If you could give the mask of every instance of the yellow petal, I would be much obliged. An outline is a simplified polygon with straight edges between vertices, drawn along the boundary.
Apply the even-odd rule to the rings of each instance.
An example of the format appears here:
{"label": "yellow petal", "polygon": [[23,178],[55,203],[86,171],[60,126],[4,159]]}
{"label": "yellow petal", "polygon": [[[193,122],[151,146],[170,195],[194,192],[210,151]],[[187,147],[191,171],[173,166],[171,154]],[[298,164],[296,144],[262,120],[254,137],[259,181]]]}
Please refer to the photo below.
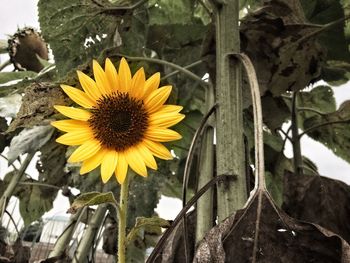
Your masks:
{"label": "yellow petal", "polygon": [[96,82],[88,76],[82,72],[81,71],[77,71],[78,77],[81,85],[83,89],[86,93],[93,101],[97,101],[101,96],[101,93],[97,87]]}
{"label": "yellow petal", "polygon": [[147,177],[147,169],[144,162],[142,158],[139,154],[137,150],[133,148],[129,149],[130,150],[125,151],[125,154],[126,160],[131,168],[133,170],[138,174],[144,177]]}
{"label": "yellow petal", "polygon": [[176,105],[172,105],[166,104],[168,105],[163,105],[161,108],[158,112],[167,113],[179,113],[183,108],[182,106]]}
{"label": "yellow petal", "polygon": [[131,83],[131,72],[128,64],[125,58],[122,58],[120,62],[118,73],[120,82],[120,90],[121,92],[125,92],[129,91]]}
{"label": "yellow petal", "polygon": [[140,143],[137,147],[139,153],[142,157],[146,165],[152,169],[157,170],[157,164],[150,150],[144,144]]}
{"label": "yellow petal", "polygon": [[62,114],[70,118],[77,120],[86,121],[90,118],[91,114],[91,113],[85,110],[71,107],[55,105],[54,108]]}
{"label": "yellow petal", "polygon": [[144,93],[145,77],[145,73],[143,68],[140,68],[135,74],[132,79],[131,82],[131,86],[129,91],[130,95],[136,98],[140,98],[141,99]]}
{"label": "yellow petal", "polygon": [[95,80],[98,88],[103,95],[106,95],[111,93],[111,88],[104,71],[97,61],[95,60],[93,60],[93,71]]}
{"label": "yellow petal", "polygon": [[124,184],[123,183],[126,177],[128,169],[128,164],[126,160],[125,155],[123,152],[120,152],[118,158],[117,166],[115,171],[115,175],[117,179],[117,180],[120,184]]}
{"label": "yellow petal", "polygon": [[165,160],[169,160],[173,159],[173,157],[169,150],[162,144],[158,142],[156,142],[146,139],[144,139],[143,142],[152,153],[153,155],[157,157]]}
{"label": "yellow petal", "polygon": [[111,87],[112,91],[116,91],[115,92],[120,90],[119,78],[116,70],[113,64],[110,59],[107,58],[105,62],[105,73]]}
{"label": "yellow petal", "polygon": [[101,146],[100,147],[100,142],[94,139],[91,139],[80,146],[74,151],[68,160],[68,162],[78,162],[83,161],[89,158],[90,158],[100,150]]}
{"label": "yellow petal", "polygon": [[154,112],[155,112],[160,109],[168,98],[171,92],[172,88],[171,86],[164,86],[152,92],[144,101],[147,110],[150,114]]}
{"label": "yellow petal", "polygon": [[154,74],[151,77],[146,80],[144,88],[144,93],[143,98],[147,98],[151,93],[159,87],[160,81],[160,73],[158,72]]}
{"label": "yellow petal", "polygon": [[60,85],[61,87],[68,96],[75,102],[81,106],[85,107],[86,108],[91,108],[94,106],[95,102],[84,92],[78,89],[71,87],[67,85]]}
{"label": "yellow petal", "polygon": [[85,121],[76,120],[70,119],[66,119],[68,120],[63,120],[55,121],[51,122],[51,125],[58,129],[62,131],[69,132],[77,130],[80,130],[82,127],[85,128],[89,127],[88,123]]}
{"label": "yellow petal", "polygon": [[93,170],[98,167],[101,163],[106,151],[105,149],[100,149],[98,152],[88,159],[85,160],[82,165],[80,170],[80,174],[85,174]]}
{"label": "yellow petal", "polygon": [[114,150],[108,150],[104,157],[102,161],[101,168],[101,176],[103,183],[105,183],[110,179],[114,172],[116,168],[118,160],[118,152],[117,152]]}
{"label": "yellow petal", "polygon": [[149,116],[149,125],[152,126],[157,126],[167,128],[174,125],[178,123],[185,118],[185,115],[177,113],[173,114],[165,113],[158,111]]}
{"label": "yellow petal", "polygon": [[88,127],[89,128],[81,128],[80,130],[76,130],[72,132],[69,132],[61,136],[56,139],[56,142],[66,145],[79,145],[84,143],[89,140],[93,139],[94,137],[92,130]]}
{"label": "yellow petal", "polygon": [[166,142],[176,140],[178,140],[182,138],[182,136],[178,133],[177,132],[166,128],[150,127],[146,132],[144,137],[150,140],[161,142]]}

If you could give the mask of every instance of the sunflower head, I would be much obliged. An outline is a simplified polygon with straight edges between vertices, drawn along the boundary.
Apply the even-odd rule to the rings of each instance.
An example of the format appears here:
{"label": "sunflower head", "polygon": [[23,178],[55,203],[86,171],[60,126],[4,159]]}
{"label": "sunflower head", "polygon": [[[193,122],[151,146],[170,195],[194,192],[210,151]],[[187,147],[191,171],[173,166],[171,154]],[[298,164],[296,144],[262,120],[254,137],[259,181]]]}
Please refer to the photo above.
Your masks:
{"label": "sunflower head", "polygon": [[171,92],[172,86],[164,86],[159,88],[160,74],[156,73],[147,79],[142,67],[132,76],[130,69],[126,60],[122,57],[118,71],[107,57],[104,70],[94,59],[93,64],[94,80],[80,71],[77,72],[82,89],[64,85],[60,85],[64,91],[79,107],[55,106],[56,110],[71,119],[55,121],[50,124],[67,133],[57,138],[57,142],[65,145],[78,146],[67,161],[72,162],[83,162],[79,174],[85,174],[101,165],[101,176],[104,183],[108,181],[114,173],[119,183],[123,183],[129,167],[141,176],[147,177],[147,167],[157,170],[157,165],[154,156],[165,160],[172,159],[172,155],[162,143],[180,139],[181,135],[169,128],[182,120],[185,116],[179,113],[182,109],[181,106],[165,104]]}

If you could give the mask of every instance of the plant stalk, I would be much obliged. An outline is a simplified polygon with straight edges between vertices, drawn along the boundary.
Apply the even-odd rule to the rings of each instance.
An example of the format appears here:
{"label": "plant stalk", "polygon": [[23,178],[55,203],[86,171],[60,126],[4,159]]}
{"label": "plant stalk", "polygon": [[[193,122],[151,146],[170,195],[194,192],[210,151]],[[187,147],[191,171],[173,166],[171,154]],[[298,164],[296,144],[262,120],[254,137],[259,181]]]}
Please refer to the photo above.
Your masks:
{"label": "plant stalk", "polygon": [[[202,145],[200,154],[199,173],[198,184],[197,188],[200,189],[207,183],[213,179],[214,175],[215,150],[214,145],[214,126],[215,120],[212,115],[208,120],[207,126],[203,132]],[[210,189],[198,200],[196,209],[197,213],[196,222],[196,244],[198,244],[204,237],[207,232],[213,227],[214,223],[214,213],[213,209],[214,205],[214,189]],[[211,105],[214,105],[215,101],[213,85],[209,85],[206,91],[206,110],[210,109]]]}
{"label": "plant stalk", "polygon": [[81,209],[80,208],[78,212],[70,217],[70,220],[67,226],[63,232],[58,238],[54,246],[53,250],[49,253],[49,258],[54,257],[61,256],[65,251],[71,240],[76,229],[77,225],[80,221],[81,216],[87,211],[87,207],[85,207]]}
{"label": "plant stalk", "polygon": [[303,164],[301,150],[300,139],[298,125],[298,117],[297,102],[297,98],[298,92],[293,92],[292,103],[292,108],[291,125],[292,137],[293,155],[294,173],[297,175],[303,175],[303,170],[302,166]]}
{"label": "plant stalk", "polygon": [[239,0],[227,0],[225,1],[217,1],[215,13],[216,19],[216,98],[219,105],[216,117],[217,147],[217,154],[216,158],[217,168],[217,175],[228,175],[236,179],[218,183],[218,198],[217,196],[218,218],[219,222],[227,217],[237,210],[243,207],[247,199],[246,182],[244,152],[243,119],[242,97],[241,82],[241,69],[239,60],[231,55],[240,53],[239,20]]}
{"label": "plant stalk", "polygon": [[129,179],[130,174],[128,173],[123,184],[121,185],[119,205],[120,205],[120,209],[118,215],[118,263],[125,263],[126,261],[126,229],[127,217],[128,201]]}
{"label": "plant stalk", "polygon": [[90,250],[93,246],[93,244],[95,240],[96,234],[101,227],[107,210],[107,208],[106,204],[101,204],[103,205],[99,205],[95,211],[83,236],[74,255],[74,257],[72,263],[90,262],[88,260],[88,255]]}
{"label": "plant stalk", "polygon": [[8,200],[11,198],[16,187],[20,181],[35,154],[35,152],[31,152],[33,153],[28,153],[20,168],[11,179],[10,183],[9,184],[0,199],[0,222],[2,221],[3,215],[7,205]]}

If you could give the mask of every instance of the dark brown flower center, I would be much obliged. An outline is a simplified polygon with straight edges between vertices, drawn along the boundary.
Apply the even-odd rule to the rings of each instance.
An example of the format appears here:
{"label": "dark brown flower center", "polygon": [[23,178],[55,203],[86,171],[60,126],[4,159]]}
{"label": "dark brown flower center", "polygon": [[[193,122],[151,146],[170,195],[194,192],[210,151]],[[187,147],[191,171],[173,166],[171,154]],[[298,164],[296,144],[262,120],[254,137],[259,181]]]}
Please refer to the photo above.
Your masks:
{"label": "dark brown flower center", "polygon": [[148,126],[148,115],[142,101],[130,97],[128,93],[121,93],[119,92],[104,96],[97,101],[97,105],[91,111],[92,114],[88,122],[93,131],[95,138],[100,141],[103,146],[109,148],[114,149],[117,151],[122,151],[142,141],[145,132]]}

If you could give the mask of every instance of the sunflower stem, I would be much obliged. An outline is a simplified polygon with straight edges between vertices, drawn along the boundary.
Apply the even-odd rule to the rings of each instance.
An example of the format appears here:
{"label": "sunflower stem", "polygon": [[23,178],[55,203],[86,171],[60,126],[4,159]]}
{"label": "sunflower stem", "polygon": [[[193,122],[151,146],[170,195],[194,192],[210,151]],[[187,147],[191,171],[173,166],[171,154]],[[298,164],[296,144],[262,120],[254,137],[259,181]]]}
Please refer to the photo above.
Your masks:
{"label": "sunflower stem", "polygon": [[118,263],[125,263],[126,261],[126,227],[127,217],[128,199],[128,195],[129,183],[131,174],[129,173],[128,173],[123,184],[121,186],[119,203],[120,207],[118,215]]}

